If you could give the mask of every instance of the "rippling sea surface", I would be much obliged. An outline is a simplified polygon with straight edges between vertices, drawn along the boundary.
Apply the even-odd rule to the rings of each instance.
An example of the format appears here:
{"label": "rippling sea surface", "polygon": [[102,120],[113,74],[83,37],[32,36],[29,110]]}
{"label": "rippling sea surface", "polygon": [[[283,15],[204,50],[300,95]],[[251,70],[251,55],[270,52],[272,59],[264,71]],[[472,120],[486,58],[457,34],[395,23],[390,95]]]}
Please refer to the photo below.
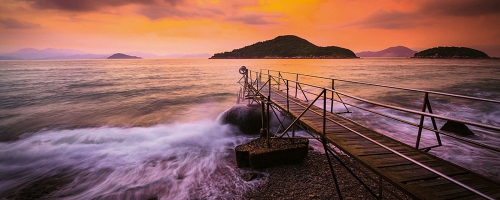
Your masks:
{"label": "rippling sea surface", "polygon": [[[220,124],[216,119],[221,113],[235,104],[241,76],[237,70],[243,65],[252,70],[269,69],[311,74],[329,77],[452,93],[496,100],[500,100],[500,60],[447,60],[379,58],[373,59],[323,60],[219,60],[195,59],[89,60],[23,61],[0,61],[0,196],[5,197],[47,180],[59,187],[50,195],[54,198],[79,199],[104,198],[142,198],[159,197],[163,199],[194,198],[237,198],[257,183],[240,180],[232,159],[234,147],[252,138],[241,134],[235,127]],[[433,149],[431,153],[500,181],[500,173],[496,166],[500,165],[500,154],[470,146],[445,137],[442,142],[445,146]],[[450,99],[431,95],[430,99],[435,113],[493,125],[500,126],[500,104]],[[422,108],[423,94],[398,91],[338,82],[335,89],[369,99],[418,110]],[[415,142],[416,129],[385,119],[378,119],[365,111],[355,111],[344,115],[413,146]],[[500,140],[498,133],[471,128],[477,135],[469,139],[499,148]],[[433,134],[424,132],[424,146],[433,144]],[[401,114],[401,118],[418,123],[419,117]],[[331,83],[310,79],[316,84],[329,87]],[[378,111],[398,115],[382,108],[373,108]],[[438,120],[438,126],[442,126],[443,122]],[[304,87],[311,92],[315,89]]]}

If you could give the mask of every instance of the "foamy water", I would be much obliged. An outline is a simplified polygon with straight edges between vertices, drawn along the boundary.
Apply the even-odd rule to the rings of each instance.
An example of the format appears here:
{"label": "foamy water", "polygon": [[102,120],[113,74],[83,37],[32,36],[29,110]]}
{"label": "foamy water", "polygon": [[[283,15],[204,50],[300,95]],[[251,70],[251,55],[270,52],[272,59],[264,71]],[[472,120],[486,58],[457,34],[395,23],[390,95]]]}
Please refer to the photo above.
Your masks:
{"label": "foamy water", "polygon": [[55,193],[54,197],[62,197],[71,199],[112,198],[132,198],[141,199],[153,197],[159,197],[163,199],[176,199],[218,197],[230,195],[235,196],[240,195],[253,184],[244,183],[234,171],[234,163],[230,163],[226,157],[233,156],[234,147],[241,142],[248,140],[249,137],[239,136],[233,127],[207,120],[188,123],[146,127],[124,128],[108,127],[39,132],[21,140],[7,143],[0,143],[0,193],[48,175],[69,175],[74,180]]}

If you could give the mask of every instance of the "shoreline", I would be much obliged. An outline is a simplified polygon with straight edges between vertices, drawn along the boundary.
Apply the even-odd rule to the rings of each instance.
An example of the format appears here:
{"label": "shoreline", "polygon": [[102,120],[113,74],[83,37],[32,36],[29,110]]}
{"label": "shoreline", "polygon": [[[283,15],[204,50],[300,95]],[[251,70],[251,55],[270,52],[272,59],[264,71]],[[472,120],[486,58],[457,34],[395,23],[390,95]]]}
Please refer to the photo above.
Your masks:
{"label": "shoreline", "polygon": [[[339,199],[335,187],[333,178],[329,168],[327,159],[323,152],[313,150],[309,150],[308,154],[303,163],[299,164],[277,166],[260,170],[243,169],[242,171],[251,172],[261,172],[269,175],[266,177],[258,178],[251,181],[259,181],[259,179],[264,179],[260,185],[258,185],[252,190],[243,195],[243,199]],[[338,181],[341,194],[344,199],[377,199],[368,191],[340,164],[330,156],[333,166]],[[374,192],[378,192],[378,183],[371,180],[368,176],[376,176],[374,174],[361,168],[353,169],[354,173],[358,175]],[[383,198],[395,196],[402,199],[411,199],[401,191],[384,181],[384,187]],[[360,165],[346,156],[343,160],[347,160],[347,165],[351,166]]]}

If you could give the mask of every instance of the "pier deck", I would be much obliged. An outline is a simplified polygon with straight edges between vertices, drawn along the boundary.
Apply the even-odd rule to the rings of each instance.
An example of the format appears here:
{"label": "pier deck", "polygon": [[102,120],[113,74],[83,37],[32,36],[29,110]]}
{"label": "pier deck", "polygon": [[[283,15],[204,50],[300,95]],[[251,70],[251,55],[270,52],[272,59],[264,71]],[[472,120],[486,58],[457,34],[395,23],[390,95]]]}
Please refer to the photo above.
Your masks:
{"label": "pier deck", "polygon": [[[270,99],[271,104],[293,120],[299,117],[299,122],[309,128],[309,132],[319,137],[323,137],[328,142],[359,162],[385,180],[389,182],[413,198],[418,199],[482,199],[486,198],[493,199],[500,199],[500,184],[473,172],[408,145],[365,127],[338,114],[328,112],[324,112],[324,108],[313,105],[305,112],[310,103],[290,96],[285,92],[272,87],[270,93],[267,86],[259,89],[248,83],[248,90],[257,95]],[[459,182],[459,184],[446,179],[418,164],[411,162],[409,158]],[[464,185],[483,194],[479,195],[459,185]],[[324,114],[326,114],[325,131],[323,126]],[[303,111],[304,115],[300,116]]]}

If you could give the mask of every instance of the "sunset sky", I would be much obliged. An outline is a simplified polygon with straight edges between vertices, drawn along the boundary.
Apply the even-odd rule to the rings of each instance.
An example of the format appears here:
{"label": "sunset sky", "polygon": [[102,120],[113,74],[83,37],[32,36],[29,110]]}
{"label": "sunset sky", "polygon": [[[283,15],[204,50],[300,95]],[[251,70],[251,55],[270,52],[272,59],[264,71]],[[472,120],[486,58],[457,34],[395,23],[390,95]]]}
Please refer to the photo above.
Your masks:
{"label": "sunset sky", "polygon": [[40,49],[48,48],[75,49],[90,53],[106,53],[138,51],[162,55],[177,54],[217,53],[243,47],[257,42],[272,39],[280,35],[296,35],[320,46],[338,46],[347,48],[357,52],[369,50],[376,51],[392,46],[403,45],[418,51],[437,46],[464,46],[479,49],[492,56],[500,57],[500,1],[496,0],[320,0],[248,0],[244,1],[234,0],[0,0],[0,53],[5,53],[28,47]]}

